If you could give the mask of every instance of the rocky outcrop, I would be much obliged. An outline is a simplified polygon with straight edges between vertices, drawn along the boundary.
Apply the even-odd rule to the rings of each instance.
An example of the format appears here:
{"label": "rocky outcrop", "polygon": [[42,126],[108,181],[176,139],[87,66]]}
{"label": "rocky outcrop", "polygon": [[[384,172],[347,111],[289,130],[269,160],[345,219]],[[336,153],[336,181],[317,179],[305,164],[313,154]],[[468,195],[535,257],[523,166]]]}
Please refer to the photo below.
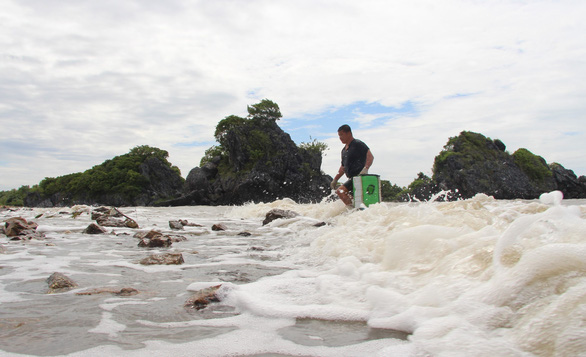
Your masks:
{"label": "rocky outcrop", "polygon": [[189,205],[236,205],[251,202],[271,202],[278,199],[289,198],[297,202],[305,203],[319,201],[330,193],[329,184],[332,178],[321,173],[321,151],[298,148],[289,135],[285,132],[273,121],[248,120],[243,124],[226,131],[223,137],[225,153],[214,157],[200,167],[193,168],[187,176],[184,188],[184,195],[178,199],[161,202],[162,206]]}
{"label": "rocky outcrop", "polygon": [[499,140],[492,140],[480,134],[471,132],[462,132],[458,137],[450,138],[444,149],[435,159],[432,180],[418,187],[422,199],[428,198],[441,190],[450,191],[448,199],[467,198],[472,197],[478,193],[483,193],[499,199],[531,199],[538,198],[542,193],[558,190],[562,192],[565,198],[586,198],[586,181],[583,177],[577,178],[573,171],[565,169],[559,164],[548,165],[544,159],[524,149],[520,149],[511,155],[506,151],[506,146]]}
{"label": "rocky outcrop", "polygon": [[[166,159],[166,152],[156,148],[144,147],[137,147],[127,154],[115,157],[82,173],[76,173],[55,178],[47,178],[39,184],[41,190],[34,190],[26,195],[23,199],[24,205],[30,207],[61,207],[77,205],[103,205],[120,207],[125,206],[149,206],[160,200],[166,200],[172,197],[178,197],[182,194],[184,181],[178,170],[172,166]],[[144,152],[152,149],[153,153]]]}

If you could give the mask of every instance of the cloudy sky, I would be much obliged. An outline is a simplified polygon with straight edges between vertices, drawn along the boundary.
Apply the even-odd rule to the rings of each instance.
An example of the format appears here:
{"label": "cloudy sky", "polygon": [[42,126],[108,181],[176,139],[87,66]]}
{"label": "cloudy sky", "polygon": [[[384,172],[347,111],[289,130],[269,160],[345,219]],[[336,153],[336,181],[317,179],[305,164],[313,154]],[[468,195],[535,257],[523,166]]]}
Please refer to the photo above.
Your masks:
{"label": "cloudy sky", "polygon": [[371,172],[404,187],[421,172],[431,175],[432,162],[448,139],[467,129],[504,142],[511,153],[521,147],[585,176],[586,172],[586,1],[580,0],[350,0],[0,0],[0,191],[36,184],[42,179],[82,171],[142,144],[168,150],[169,160],[180,168],[184,177],[198,164],[205,150],[214,144],[213,132],[218,121],[231,114],[246,116],[246,106],[267,98],[279,104],[283,117],[278,123],[298,144],[316,139],[330,144],[321,169],[333,177],[339,165],[340,144],[335,130],[344,123],[351,124],[355,135],[367,143],[376,157]]}

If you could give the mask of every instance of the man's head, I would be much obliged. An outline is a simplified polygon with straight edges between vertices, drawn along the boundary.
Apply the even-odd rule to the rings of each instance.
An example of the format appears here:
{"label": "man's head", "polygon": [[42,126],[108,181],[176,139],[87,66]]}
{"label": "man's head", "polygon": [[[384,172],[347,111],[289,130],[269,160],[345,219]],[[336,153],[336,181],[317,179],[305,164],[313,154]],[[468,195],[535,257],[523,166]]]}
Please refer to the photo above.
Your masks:
{"label": "man's head", "polygon": [[349,144],[353,139],[353,135],[350,126],[346,124],[343,124],[338,130],[338,134],[340,139],[343,144]]}

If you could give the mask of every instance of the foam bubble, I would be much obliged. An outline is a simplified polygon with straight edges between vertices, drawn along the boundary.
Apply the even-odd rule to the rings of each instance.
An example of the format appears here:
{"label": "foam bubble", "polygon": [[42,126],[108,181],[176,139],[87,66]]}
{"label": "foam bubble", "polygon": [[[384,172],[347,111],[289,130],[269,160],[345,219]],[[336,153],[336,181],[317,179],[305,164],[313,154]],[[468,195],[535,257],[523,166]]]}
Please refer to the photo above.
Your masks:
{"label": "foam bubble", "polygon": [[552,192],[541,194],[539,198],[540,202],[547,205],[560,205],[563,199],[563,193],[560,191],[552,191]]}

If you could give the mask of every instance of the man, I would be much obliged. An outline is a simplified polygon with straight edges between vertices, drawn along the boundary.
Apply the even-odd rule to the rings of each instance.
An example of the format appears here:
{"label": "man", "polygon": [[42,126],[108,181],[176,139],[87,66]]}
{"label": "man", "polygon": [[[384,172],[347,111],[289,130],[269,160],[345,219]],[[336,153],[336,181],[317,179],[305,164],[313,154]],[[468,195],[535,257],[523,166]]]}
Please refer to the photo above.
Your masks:
{"label": "man", "polygon": [[[354,138],[350,126],[344,124],[338,130],[338,134],[341,141],[346,146],[342,149],[341,156],[341,165],[337,174],[331,183],[331,187],[337,194],[344,203],[348,206],[352,205],[352,197],[350,193],[353,189],[352,177],[362,174],[367,174],[373,162],[374,158],[368,146],[363,142]],[[345,174],[349,179],[336,190],[336,185],[341,176]]]}

